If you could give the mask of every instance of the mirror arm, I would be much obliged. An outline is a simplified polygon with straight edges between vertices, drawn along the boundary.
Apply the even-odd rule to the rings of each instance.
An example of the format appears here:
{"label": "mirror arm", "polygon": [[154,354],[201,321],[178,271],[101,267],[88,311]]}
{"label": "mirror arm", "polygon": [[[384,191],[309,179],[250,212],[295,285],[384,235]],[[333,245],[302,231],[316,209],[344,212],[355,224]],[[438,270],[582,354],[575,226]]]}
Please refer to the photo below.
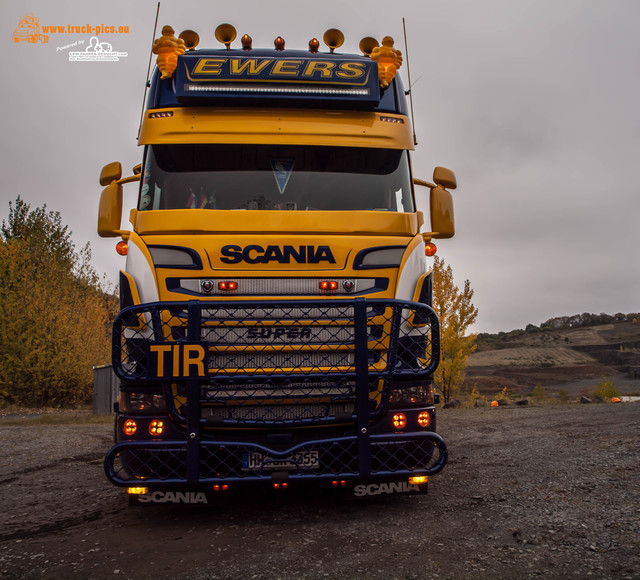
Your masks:
{"label": "mirror arm", "polygon": [[137,175],[129,176],[131,177],[122,178],[116,181],[117,184],[123,184],[131,182],[140,181],[142,175],[138,174]]}
{"label": "mirror arm", "polygon": [[421,179],[413,177],[413,183],[416,185],[427,187],[431,189],[433,189],[437,187],[436,185]]}

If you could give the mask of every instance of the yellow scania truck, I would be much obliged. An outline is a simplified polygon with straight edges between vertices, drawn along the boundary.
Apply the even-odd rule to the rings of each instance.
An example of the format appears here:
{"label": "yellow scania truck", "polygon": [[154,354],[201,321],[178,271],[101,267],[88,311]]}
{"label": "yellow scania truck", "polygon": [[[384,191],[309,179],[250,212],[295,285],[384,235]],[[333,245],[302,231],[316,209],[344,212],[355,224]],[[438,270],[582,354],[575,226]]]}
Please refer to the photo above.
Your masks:
{"label": "yellow scania truck", "polygon": [[[453,237],[452,171],[437,167],[431,183],[413,177],[410,154],[414,144],[405,91],[397,72],[403,57],[387,36],[380,45],[369,37],[360,42],[361,55],[338,53],[344,37],[334,28],[323,35],[327,51],[313,38],[307,50],[289,50],[280,36],[272,49],[256,49],[246,34],[235,48],[236,32],[231,25],[220,25],[215,34],[224,47],[200,50],[198,33],[186,30],[178,36],[166,25],[152,50],[158,55],[138,136],[144,158],[131,177],[123,177],[120,163],[111,163],[102,170],[98,231],[101,237],[121,237],[116,249],[127,257],[125,269],[120,272],[120,311],[113,329],[113,367],[121,382],[115,422],[115,444],[104,459],[107,478],[140,502],[208,502],[213,495],[262,487],[280,491],[314,485],[362,496],[427,491],[428,476],[440,472],[447,460],[446,444],[435,431],[437,398],[431,380],[439,361],[439,324],[431,305],[432,273],[427,260],[435,249],[432,239]],[[123,183],[138,182],[138,206],[130,212],[131,231],[121,229]],[[430,217],[416,210],[416,197],[429,196]]]}

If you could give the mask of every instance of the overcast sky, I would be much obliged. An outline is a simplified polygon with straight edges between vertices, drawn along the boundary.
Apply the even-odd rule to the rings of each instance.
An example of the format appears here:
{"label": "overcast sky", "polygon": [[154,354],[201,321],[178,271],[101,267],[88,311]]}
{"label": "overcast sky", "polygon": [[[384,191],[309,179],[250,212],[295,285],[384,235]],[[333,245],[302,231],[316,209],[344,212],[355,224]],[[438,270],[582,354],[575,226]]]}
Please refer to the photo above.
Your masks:
{"label": "overcast sky", "polygon": [[[551,317],[586,312],[640,312],[640,276],[638,250],[640,139],[640,4],[639,0],[373,0],[361,1],[247,0],[240,2],[162,0],[158,25],[171,24],[177,32],[190,27],[200,33],[201,46],[218,46],[212,34],[218,23],[229,22],[253,37],[255,47],[271,47],[275,36],[282,35],[290,48],[306,48],[309,39],[334,26],[345,32],[344,52],[356,52],[361,37],[392,35],[403,52],[402,17],[406,18],[418,144],[413,160],[415,175],[430,180],[434,165],[444,165],[456,171],[459,187],[455,192],[457,236],[438,242],[439,255],[452,266],[457,282],[470,279],[479,313],[476,331],[495,332],[540,323]],[[94,268],[114,281],[125,262],[114,251],[115,240],[98,238],[96,228],[100,170],[108,161],[121,160],[127,175],[143,154],[136,142],[157,2],[149,0],[100,2],[45,0],[5,2],[0,37],[6,49],[0,60],[2,150],[0,178],[0,218],[6,218],[10,201],[19,194],[30,204],[60,211],[78,247],[91,242]],[[71,62],[68,53],[85,49],[93,33],[49,34],[49,43],[13,42],[12,35],[24,13],[33,12],[43,26],[129,26],[129,34],[98,34],[99,40],[128,55],[117,62]],[[125,186],[125,217],[135,202],[135,186]]]}

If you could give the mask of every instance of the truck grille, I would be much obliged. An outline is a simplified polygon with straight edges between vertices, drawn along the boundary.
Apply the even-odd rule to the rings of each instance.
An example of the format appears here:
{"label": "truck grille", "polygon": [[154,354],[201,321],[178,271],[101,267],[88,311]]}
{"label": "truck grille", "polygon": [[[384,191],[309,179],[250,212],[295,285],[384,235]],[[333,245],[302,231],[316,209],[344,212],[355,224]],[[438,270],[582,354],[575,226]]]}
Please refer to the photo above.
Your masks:
{"label": "truck grille", "polygon": [[[437,319],[432,309],[422,304],[392,300],[334,300],[264,301],[258,307],[242,302],[200,302],[151,304],[128,308],[118,315],[114,328],[113,363],[116,374],[127,384],[164,384],[166,396],[173,397],[173,408],[183,422],[187,414],[187,381],[198,382],[200,395],[200,415],[208,421],[228,425],[259,426],[268,423],[314,424],[343,421],[352,414],[358,400],[359,411],[369,413],[371,419],[383,412],[388,402],[391,385],[398,381],[428,382],[438,362],[439,352]],[[201,353],[201,357],[189,366],[192,352]]]}
{"label": "truck grille", "polygon": [[262,405],[218,407],[204,407],[201,412],[202,418],[213,420],[225,420],[247,422],[279,422],[286,421],[291,422],[328,417],[353,416],[356,406],[352,403],[312,404],[286,405],[282,404],[274,405]]}

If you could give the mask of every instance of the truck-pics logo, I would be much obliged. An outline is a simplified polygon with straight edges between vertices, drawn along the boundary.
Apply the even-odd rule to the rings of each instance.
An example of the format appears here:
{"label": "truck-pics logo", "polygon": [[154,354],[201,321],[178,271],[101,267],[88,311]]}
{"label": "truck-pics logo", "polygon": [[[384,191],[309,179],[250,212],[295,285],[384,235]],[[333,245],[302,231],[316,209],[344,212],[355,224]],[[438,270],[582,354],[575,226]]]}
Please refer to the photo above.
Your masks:
{"label": "truck-pics logo", "polygon": [[287,245],[282,247],[274,245],[270,245],[265,248],[257,245],[250,245],[243,248],[235,245],[228,245],[221,248],[222,257],[220,259],[223,263],[230,264],[236,264],[244,261],[250,264],[265,264],[271,262],[277,262],[283,264],[290,264],[292,259],[297,263],[317,264],[321,262],[328,262],[334,264],[336,261],[329,246],[323,246],[301,245],[297,247]]}
{"label": "truck-pics logo", "polygon": [[28,41],[30,43],[34,43],[39,42],[48,43],[49,39],[47,35],[40,33],[39,18],[35,17],[32,13],[26,13],[20,20],[18,25],[13,34],[13,38],[14,42]]}
{"label": "truck-pics logo", "polygon": [[[110,43],[100,41],[97,34],[129,34],[129,26],[101,24],[94,25],[86,24],[79,26],[69,24],[52,26],[40,25],[40,19],[30,12],[26,12],[20,19],[17,27],[13,33],[12,38],[15,43],[26,41],[32,44],[40,42],[49,43],[50,35],[86,34],[93,34],[85,50],[69,52],[69,61],[117,61],[121,58],[128,56],[128,53],[114,51]],[[79,39],[64,46],[58,46],[55,50],[60,51],[81,45],[86,45],[86,39]]]}

